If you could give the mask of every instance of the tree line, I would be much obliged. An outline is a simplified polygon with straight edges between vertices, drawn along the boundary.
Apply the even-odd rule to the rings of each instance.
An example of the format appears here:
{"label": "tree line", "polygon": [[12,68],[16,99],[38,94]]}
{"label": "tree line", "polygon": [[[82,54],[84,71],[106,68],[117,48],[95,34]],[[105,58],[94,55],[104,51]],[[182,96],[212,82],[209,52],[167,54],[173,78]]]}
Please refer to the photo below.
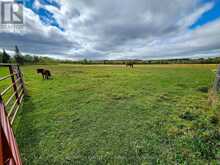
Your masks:
{"label": "tree line", "polygon": [[212,58],[206,58],[192,59],[188,58],[178,59],[174,59],[156,60],[88,60],[86,59],[78,61],[68,61],[70,60],[63,61],[59,61],[60,63],[75,64],[80,64],[91,65],[96,64],[113,65],[124,65],[128,63],[132,63],[137,65],[140,64],[220,64],[220,57],[214,57]]}
{"label": "tree line", "polygon": [[206,58],[192,59],[188,58],[178,59],[156,60],[91,60],[85,59],[77,61],[65,60],[60,60],[52,58],[46,57],[35,56],[27,55],[22,55],[17,45],[16,47],[15,45],[14,56],[11,56],[7,53],[5,49],[3,49],[3,52],[0,52],[0,63],[17,63],[21,65],[28,64],[56,64],[60,63],[69,64],[83,64],[87,65],[98,64],[104,64],[116,65],[129,63],[138,64],[220,64],[220,57]]}
{"label": "tree line", "polygon": [[17,45],[16,47],[15,45],[14,54],[13,56],[9,55],[5,49],[4,48],[2,52],[0,52],[0,63],[16,63],[21,65],[28,64],[50,64],[50,63],[52,64],[59,63],[58,60],[52,58],[46,57],[35,56],[27,55],[22,55],[22,54],[19,49]]}

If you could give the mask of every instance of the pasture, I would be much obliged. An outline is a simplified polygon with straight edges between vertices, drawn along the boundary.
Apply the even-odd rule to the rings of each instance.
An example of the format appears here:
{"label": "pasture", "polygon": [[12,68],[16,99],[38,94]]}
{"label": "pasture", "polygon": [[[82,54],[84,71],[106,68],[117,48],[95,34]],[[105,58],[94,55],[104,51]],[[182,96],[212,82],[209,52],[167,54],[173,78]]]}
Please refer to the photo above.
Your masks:
{"label": "pasture", "polygon": [[[132,69],[117,65],[113,66],[109,65],[49,65],[45,66],[23,66],[23,70],[27,88],[30,96],[26,98],[15,122],[14,130],[24,164],[39,165],[51,164],[55,165],[68,164],[209,164],[217,164],[219,155],[218,150],[220,140],[219,127],[219,117],[220,113],[217,110],[219,106],[212,97],[209,91],[215,77],[215,73],[216,65],[142,65],[136,66]],[[36,69],[42,67],[52,70],[53,80],[43,80],[41,76],[36,74]]]}

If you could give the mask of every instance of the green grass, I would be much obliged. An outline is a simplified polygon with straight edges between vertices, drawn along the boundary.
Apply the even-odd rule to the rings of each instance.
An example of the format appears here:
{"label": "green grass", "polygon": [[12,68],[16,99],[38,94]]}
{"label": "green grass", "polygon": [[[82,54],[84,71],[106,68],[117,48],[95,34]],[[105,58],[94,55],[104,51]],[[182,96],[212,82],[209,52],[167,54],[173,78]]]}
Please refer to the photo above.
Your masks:
{"label": "green grass", "polygon": [[209,164],[218,164],[218,152],[217,147],[219,144],[219,122],[217,107],[209,104],[208,98],[210,94],[207,91],[212,85],[215,75],[216,65],[159,65],[137,66],[133,69],[126,68],[123,66],[110,66],[56,65],[42,66],[51,70],[53,75],[53,80],[42,80],[41,75],[37,75],[35,69],[41,66],[26,66],[22,68],[24,72],[27,87],[30,97],[26,97],[23,107],[20,111],[15,123],[14,128],[24,164],[36,165],[87,164]]}

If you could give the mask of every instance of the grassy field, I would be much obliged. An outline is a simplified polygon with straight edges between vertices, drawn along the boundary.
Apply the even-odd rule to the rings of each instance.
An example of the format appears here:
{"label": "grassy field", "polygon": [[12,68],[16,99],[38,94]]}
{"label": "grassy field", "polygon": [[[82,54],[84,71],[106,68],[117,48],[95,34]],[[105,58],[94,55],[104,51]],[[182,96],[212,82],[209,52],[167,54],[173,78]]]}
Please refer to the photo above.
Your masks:
{"label": "grassy field", "polygon": [[127,68],[123,66],[111,66],[61,65],[42,66],[51,70],[53,75],[53,80],[42,80],[41,75],[37,75],[35,70],[40,66],[26,66],[22,68],[25,76],[26,86],[29,92],[30,97],[26,97],[23,107],[20,111],[15,123],[14,128],[24,164],[36,165],[89,164],[209,164],[218,164],[218,147],[220,143],[219,125],[219,118],[220,114],[217,110],[219,106],[213,103],[215,99],[208,90],[211,88],[215,75],[216,65],[157,65],[137,66],[133,69]]}

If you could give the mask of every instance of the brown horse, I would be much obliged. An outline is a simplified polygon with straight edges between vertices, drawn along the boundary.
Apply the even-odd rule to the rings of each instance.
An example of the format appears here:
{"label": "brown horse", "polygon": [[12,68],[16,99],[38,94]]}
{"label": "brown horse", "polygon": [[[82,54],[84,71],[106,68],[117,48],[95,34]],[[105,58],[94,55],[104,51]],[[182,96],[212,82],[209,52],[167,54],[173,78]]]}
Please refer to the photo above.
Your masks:
{"label": "brown horse", "polygon": [[132,62],[127,62],[126,64],[126,68],[127,67],[133,68],[134,67],[134,63]]}
{"label": "brown horse", "polygon": [[39,74],[40,72],[42,75],[43,79],[50,79],[48,78],[52,75],[51,74],[49,70],[41,69],[37,69],[37,73]]}

